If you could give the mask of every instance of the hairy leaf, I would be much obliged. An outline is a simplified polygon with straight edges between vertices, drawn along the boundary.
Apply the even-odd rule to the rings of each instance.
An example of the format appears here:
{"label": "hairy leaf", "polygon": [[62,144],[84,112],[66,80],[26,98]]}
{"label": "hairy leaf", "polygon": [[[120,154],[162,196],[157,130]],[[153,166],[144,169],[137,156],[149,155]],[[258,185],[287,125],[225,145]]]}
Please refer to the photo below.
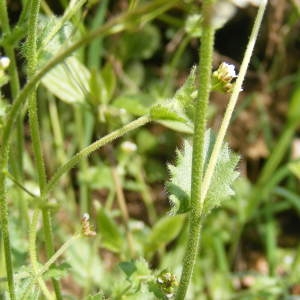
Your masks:
{"label": "hairy leaf", "polygon": [[183,85],[176,93],[172,99],[163,102],[153,106],[150,112],[151,118],[155,121],[159,122],[166,126],[176,130],[181,131],[188,133],[193,133],[194,108],[195,100],[197,96],[197,89],[195,84],[196,76],[196,67],[194,67],[191,72],[187,79]]}
{"label": "hairy leaf", "polygon": [[[190,208],[191,179],[192,161],[192,146],[190,141],[186,140],[185,139],[182,151],[177,151],[177,157],[175,165],[168,165],[171,177],[167,185],[168,191],[169,191],[173,214],[178,214],[187,212]],[[239,160],[239,156],[231,152],[227,144],[224,144],[220,153],[213,177],[205,200],[203,213],[206,215],[214,208],[221,205],[224,200],[234,194],[234,192],[231,187],[232,183],[237,178],[238,173],[235,169]],[[204,157],[204,169],[206,170],[207,165],[215,140],[213,135],[209,129],[205,134]]]}

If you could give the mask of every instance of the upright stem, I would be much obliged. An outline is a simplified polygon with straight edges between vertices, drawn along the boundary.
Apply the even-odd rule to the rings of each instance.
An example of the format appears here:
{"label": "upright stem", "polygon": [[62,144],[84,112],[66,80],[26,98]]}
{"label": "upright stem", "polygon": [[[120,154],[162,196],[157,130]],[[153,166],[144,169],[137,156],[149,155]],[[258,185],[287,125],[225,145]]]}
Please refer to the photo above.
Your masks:
{"label": "upright stem", "polygon": [[131,258],[133,258],[135,255],[134,243],[132,234],[129,225],[129,215],[126,203],[124,192],[122,186],[121,180],[116,167],[112,165],[112,176],[114,183],[116,187],[116,196],[119,208],[120,208],[121,213],[124,224],[127,242]]}
{"label": "upright stem", "polygon": [[[10,298],[15,299],[14,283],[13,274],[13,269],[11,255],[10,239],[9,235],[8,226],[8,211],[6,199],[5,180],[5,170],[9,155],[9,147],[2,145],[1,148],[2,155],[0,159],[0,225],[4,247],[6,269]],[[18,75],[14,50],[13,46],[6,44],[4,48],[6,55],[9,57],[10,61],[9,69],[11,93],[13,98],[15,98],[19,91],[20,87]],[[3,35],[9,36],[10,32],[11,32],[8,17],[6,1],[4,0],[0,0],[0,17],[1,27]],[[22,132],[19,118],[18,127],[18,135]],[[20,152],[23,153],[20,150],[18,153],[18,160],[20,160]],[[22,148],[19,142],[18,149]],[[1,143],[4,143],[3,139]],[[2,151],[3,147],[5,149]]]}
{"label": "upright stem", "polygon": [[197,256],[199,247],[201,225],[203,205],[200,201],[202,187],[203,167],[203,156],[204,140],[206,125],[207,109],[211,85],[212,58],[214,41],[214,31],[211,20],[213,9],[213,0],[204,0],[202,12],[203,14],[203,31],[201,39],[199,73],[199,98],[197,104],[195,116],[195,126],[193,140],[192,178],[191,193],[191,205],[192,209],[189,218],[189,234],[183,265],[182,274],[176,296],[177,300],[184,300],[190,282]]}
{"label": "upright stem", "polygon": [[[34,155],[37,168],[38,177],[40,192],[42,195],[47,183],[47,180],[41,144],[39,128],[38,112],[36,94],[35,88],[29,95],[29,121]],[[36,44],[37,38],[37,27],[40,4],[40,0],[32,0],[31,4],[29,20],[28,35],[26,46],[28,65],[27,69],[28,79],[31,79],[35,74],[37,63],[37,48]],[[43,208],[43,226],[48,257],[54,254],[54,247],[53,243],[50,213],[46,208]],[[52,279],[57,299],[61,299],[61,292],[57,280]],[[32,269],[35,269],[34,264]]]}
{"label": "upright stem", "polygon": [[[197,106],[203,109],[203,111],[196,110],[195,128],[193,151],[192,183],[191,198],[191,203],[192,207],[190,225],[190,232],[181,280],[176,297],[177,300],[184,299],[189,282],[192,274],[192,270],[195,262],[199,243],[201,220],[203,207],[207,192],[209,188],[212,176],[214,172],[217,160],[237,100],[249,63],[262,20],[263,15],[267,4],[267,0],[262,0],[260,6],[245,54],[238,79],[226,110],[208,165],[207,170],[203,179],[203,183],[201,184],[203,173],[202,157],[203,145],[203,140],[205,127],[200,123],[205,121],[197,119],[197,115],[206,118],[202,115],[207,111],[201,105],[201,101],[207,101],[209,93],[204,90],[211,87],[209,80],[205,81],[205,74],[210,76],[209,70],[205,68],[211,68],[211,61],[208,61],[211,57],[213,42],[213,30],[209,23],[212,6],[212,1],[206,0],[203,4],[203,12],[204,20],[202,40],[201,51],[201,59],[203,64],[207,60],[207,65],[202,66],[200,60],[200,81],[201,85],[199,94],[200,102]],[[200,125],[201,129],[197,129]],[[197,136],[199,133],[199,139]]]}
{"label": "upright stem", "polygon": [[44,194],[45,195],[51,191],[57,183],[61,177],[65,174],[71,169],[82,159],[90,155],[90,154],[106,144],[109,143],[118,138],[133,130],[138,128],[146,124],[151,121],[150,117],[147,115],[145,115],[114,131],[101,138],[90,145],[86,147],[76,154],[68,161],[58,169],[49,181],[45,189]]}
{"label": "upright stem", "polygon": [[[38,272],[39,272],[38,267],[37,255],[36,250],[36,244],[35,246],[36,241],[37,227],[39,216],[39,212],[40,212],[38,207],[37,206],[34,210],[30,227],[29,234],[29,248],[30,260],[33,270],[33,277],[37,276]],[[38,282],[41,289],[46,299],[53,299],[53,298],[46,285],[44,281],[41,277],[38,277]]]}
{"label": "upright stem", "polygon": [[241,90],[242,86],[249,64],[262,21],[265,9],[267,4],[267,0],[261,0],[261,3],[257,15],[250,37],[241,66],[240,70],[239,75],[235,84],[233,92],[228,103],[224,117],[217,136],[215,144],[213,148],[211,156],[208,163],[207,170],[204,177],[203,182],[203,188],[201,194],[201,202],[204,203],[211,181],[217,162],[227,130],[229,126],[231,118]]}

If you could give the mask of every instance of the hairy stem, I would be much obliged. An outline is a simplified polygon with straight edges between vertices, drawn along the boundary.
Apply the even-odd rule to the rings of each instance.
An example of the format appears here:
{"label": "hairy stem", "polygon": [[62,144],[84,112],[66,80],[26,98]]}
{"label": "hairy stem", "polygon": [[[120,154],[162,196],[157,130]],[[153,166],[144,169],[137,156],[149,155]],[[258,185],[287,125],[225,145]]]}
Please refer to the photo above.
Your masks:
{"label": "hairy stem", "polygon": [[[33,275],[35,278],[37,273],[38,275],[38,265],[36,249],[36,239],[37,227],[39,215],[39,209],[37,206],[34,210],[30,227],[29,236],[29,248],[30,260],[32,267],[33,271]],[[50,300],[53,299],[53,298],[45,283],[41,277],[38,277],[38,282],[41,289],[46,299]]]}
{"label": "hairy stem", "polygon": [[118,138],[133,130],[138,128],[146,124],[151,121],[150,117],[146,115],[139,118],[126,125],[121,128],[114,131],[110,133],[86,147],[79,152],[75,155],[68,161],[58,169],[49,181],[44,191],[44,197],[52,190],[57,183],[60,178],[77,164],[81,161],[80,160],[88,156],[95,151],[106,144],[109,143]]}
{"label": "hairy stem", "polygon": [[[34,156],[37,167],[37,170],[40,192],[42,194],[47,184],[47,180],[43,156],[40,136],[37,104],[36,91],[36,87],[31,92],[29,96],[29,105],[28,109],[29,113],[29,121],[32,143]],[[28,35],[26,46],[27,62],[28,60],[27,72],[28,78],[31,79],[35,73],[37,65],[37,47],[36,43],[37,39],[37,29],[38,17],[40,6],[40,0],[32,0],[31,5],[29,18]],[[47,208],[43,208],[43,227],[47,252],[49,258],[54,252],[54,246],[53,241],[50,215],[47,211]],[[57,280],[53,279],[52,281],[57,299],[62,299],[60,288]],[[39,281],[41,287],[46,297],[51,297],[42,281]],[[36,266],[34,264],[33,266],[34,271]],[[45,202],[45,197],[41,199]],[[35,263],[34,258],[31,262]]]}
{"label": "hairy stem", "polygon": [[259,31],[267,3],[267,0],[262,0],[260,5],[254,25],[250,37],[241,66],[240,70],[239,75],[235,84],[233,92],[228,103],[224,117],[217,136],[215,144],[213,149],[203,181],[203,188],[201,194],[201,202],[204,203],[211,181],[217,162],[218,157],[222,147],[224,141],[225,135],[229,126],[232,115],[239,96],[242,86],[248,67],[253,51],[255,44]]}
{"label": "hairy stem", "polygon": [[204,140],[206,125],[207,109],[211,85],[212,58],[214,42],[214,30],[211,21],[211,17],[213,9],[213,0],[204,0],[202,12],[203,14],[203,31],[201,39],[199,74],[199,98],[197,104],[195,115],[195,126],[193,140],[192,176],[191,195],[191,212],[189,218],[189,234],[183,264],[183,269],[178,289],[176,295],[176,300],[184,300],[192,275],[198,252],[199,246],[200,236],[203,205],[199,200],[201,195],[203,171],[203,156]]}
{"label": "hairy stem", "polygon": [[[6,194],[5,187],[0,186],[0,225],[4,247],[6,269],[10,298],[15,299],[13,272],[11,254],[10,239],[8,229],[8,211],[7,204],[5,198]],[[20,86],[14,50],[13,46],[5,43],[4,48],[6,54],[10,60],[9,70],[11,94],[14,99],[19,92]],[[4,35],[9,36],[11,31],[8,17],[7,8],[7,4],[5,0],[0,0],[0,18],[2,33]],[[4,151],[0,160],[0,181],[5,185],[5,172],[4,167],[1,163],[3,161],[8,160],[8,155],[9,155],[8,151]],[[19,138],[17,141],[18,142],[17,151],[18,160],[21,162],[22,144]],[[20,126],[21,119],[19,117],[18,124],[18,135],[21,135],[22,131],[22,126]],[[4,148],[2,145],[0,149]]]}
{"label": "hairy stem", "polygon": [[50,258],[41,268],[35,275],[34,277],[28,285],[26,289],[20,299],[28,299],[28,297],[32,287],[39,277],[43,275],[56,261],[72,244],[72,243],[78,239],[82,236],[81,234],[77,234],[73,236],[62,245]]}

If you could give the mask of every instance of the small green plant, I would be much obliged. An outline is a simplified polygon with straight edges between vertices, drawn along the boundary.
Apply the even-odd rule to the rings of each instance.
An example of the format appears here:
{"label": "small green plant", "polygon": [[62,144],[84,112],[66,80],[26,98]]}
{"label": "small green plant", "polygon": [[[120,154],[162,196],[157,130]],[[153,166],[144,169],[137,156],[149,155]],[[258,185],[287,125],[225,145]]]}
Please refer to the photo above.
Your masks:
{"label": "small green plant", "polygon": [[[269,175],[277,168],[289,140],[299,124],[299,94],[297,89],[288,116],[289,124],[277,148],[267,162],[255,186],[238,178],[237,166],[241,157],[231,150],[225,139],[246,74],[268,1],[261,0],[243,60],[237,76],[233,65],[223,62],[214,71],[213,60],[215,34],[220,25],[217,16],[219,0],[203,0],[200,10],[197,1],[129,1],[128,7],[121,14],[105,20],[106,13],[112,5],[108,0],[96,1],[60,1],[64,11],[61,17],[55,16],[45,0],[22,1],[22,11],[15,26],[11,28],[6,0],[0,0],[1,37],[0,44],[5,54],[0,60],[0,89],[9,83],[10,91],[3,90],[0,97],[0,297],[15,299],[65,299],[67,291],[62,284],[71,285],[79,299],[192,299],[209,291],[211,298],[218,299],[218,287],[232,297],[234,289],[230,275],[232,262],[225,252],[229,248],[229,256],[234,256],[244,227],[252,217],[260,218],[258,204],[289,171],[299,177],[299,161],[292,161],[272,182]],[[173,30],[167,31],[163,37],[158,27],[149,22],[157,18],[173,28],[183,28],[185,35],[174,55],[162,71],[163,84],[151,68],[144,68],[142,62],[151,65],[151,60],[162,46],[162,42]],[[262,214],[267,221],[267,253],[270,269],[268,278],[259,277],[253,286],[254,296],[265,295],[263,286],[268,286],[267,296],[280,296],[287,285],[278,290],[279,279],[276,275],[274,248],[275,225],[268,206]],[[180,66],[180,60],[184,61],[186,46],[195,38],[200,39],[199,65],[192,67],[189,76],[173,96],[174,84],[172,76]],[[230,95],[222,122],[216,133],[207,126],[210,110],[209,101],[212,90]],[[171,208],[168,215],[160,216],[153,200],[152,187],[165,181]],[[142,221],[134,220],[125,196],[131,193],[138,194],[143,203]],[[174,149],[179,138],[182,145],[176,152],[175,162],[164,165],[155,157],[158,148]],[[228,248],[228,227],[235,223],[225,214],[225,208],[238,215],[238,232]],[[211,257],[199,254],[201,238],[212,248],[218,264],[216,272]],[[300,210],[297,196],[277,187],[277,195],[283,195]],[[170,16],[167,11],[174,8],[187,15],[186,22]],[[164,127],[178,132],[170,137],[159,132]],[[291,270],[290,281],[297,282],[297,267]],[[90,11],[93,18],[88,26],[83,19]],[[197,284],[192,284],[195,267],[202,271],[196,276]],[[16,49],[22,56],[25,68],[16,59]],[[230,205],[229,197],[235,197],[237,205]],[[210,287],[209,277],[214,278],[215,287]],[[113,266],[102,260],[106,255]],[[217,223],[223,226],[220,230],[215,227]],[[24,230],[15,230],[16,224]],[[214,210],[223,205],[224,210]],[[78,222],[78,213],[83,216]]]}

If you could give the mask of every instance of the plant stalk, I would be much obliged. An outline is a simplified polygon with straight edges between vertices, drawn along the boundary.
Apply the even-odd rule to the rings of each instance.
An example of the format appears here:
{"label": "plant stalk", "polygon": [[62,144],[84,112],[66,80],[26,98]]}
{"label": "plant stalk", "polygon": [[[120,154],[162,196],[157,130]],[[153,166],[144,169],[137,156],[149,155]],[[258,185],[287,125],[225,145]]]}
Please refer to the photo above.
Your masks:
{"label": "plant stalk", "polygon": [[191,211],[189,217],[189,234],[183,264],[183,269],[178,289],[176,295],[176,300],[181,300],[185,299],[187,290],[190,283],[199,248],[202,216],[203,207],[203,203],[199,201],[201,194],[202,186],[203,168],[204,138],[205,134],[208,102],[211,88],[211,83],[212,61],[214,41],[214,33],[215,31],[211,23],[211,21],[213,10],[213,0],[204,0],[202,12],[203,14],[203,31],[201,39],[199,73],[199,96],[196,108],[195,117],[195,126],[193,140],[192,176],[191,193]]}
{"label": "plant stalk", "polygon": [[[0,226],[2,234],[2,238],[0,234],[0,236],[3,240],[4,247],[7,278],[10,297],[12,300],[15,299],[14,283],[13,274],[13,269],[11,255],[10,239],[9,235],[8,226],[8,211],[7,204],[5,199],[6,195],[5,186],[0,186]],[[10,64],[8,70],[10,78],[10,84],[11,94],[14,99],[19,92],[20,86],[14,50],[13,46],[5,43],[4,48],[6,54],[10,60]],[[9,21],[7,9],[7,4],[5,0],[0,0],[0,18],[2,33],[4,35],[9,36],[11,31]],[[0,182],[3,182],[3,185],[5,184],[5,171],[4,167],[1,163],[3,161],[8,161],[9,153],[7,148],[7,151],[3,151],[0,161]],[[22,168],[22,139],[17,139],[17,158],[20,163],[19,167]],[[19,117],[17,131],[18,129],[18,136],[22,136],[22,119],[23,118]],[[21,176],[21,172],[18,172],[17,176]],[[1,151],[4,146],[0,146],[0,151]]]}
{"label": "plant stalk", "polygon": [[267,0],[262,0],[255,21],[245,53],[237,80],[235,84],[234,89],[227,106],[226,111],[219,130],[218,133],[215,144],[212,151],[211,157],[210,157],[203,181],[203,188],[201,194],[201,202],[204,203],[211,181],[223,143],[224,141],[225,135],[229,126],[231,118],[239,96],[242,86],[249,64],[254,48],[262,21],[265,9],[267,4]]}
{"label": "plant stalk", "polygon": [[[29,114],[29,121],[32,143],[34,156],[37,167],[37,171],[39,184],[40,193],[42,195],[47,183],[47,179],[45,167],[42,150],[39,127],[38,113],[36,91],[36,85],[29,95],[29,104],[28,108]],[[38,17],[40,6],[40,0],[32,0],[30,10],[27,40],[26,47],[27,60],[28,60],[27,73],[29,81],[33,77],[36,71],[37,63],[37,31]],[[50,213],[47,208],[43,208],[43,228],[45,237],[45,241],[48,257],[52,256],[54,252],[54,248]],[[57,300],[58,299],[62,299],[61,292],[58,281],[54,279],[52,280]],[[46,297],[51,297],[46,287],[43,282],[39,281],[41,287]],[[34,257],[32,258],[33,266],[33,270],[36,271],[36,267]],[[41,201],[45,201],[44,197]],[[35,242],[35,240],[31,242]]]}
{"label": "plant stalk", "polygon": [[44,191],[44,196],[46,196],[54,187],[57,183],[61,176],[62,176],[75,166],[81,159],[85,158],[98,149],[103,146],[124,135],[129,132],[138,128],[150,122],[151,120],[149,116],[145,115],[133,121],[119,129],[116,130],[110,133],[86,147],[76,154],[68,161],[58,169],[49,181]]}
{"label": "plant stalk", "polygon": [[[37,227],[39,216],[39,209],[37,206],[34,210],[30,227],[29,236],[29,248],[30,260],[32,267],[34,275],[34,277],[36,277],[38,273],[38,265],[36,249],[36,241]],[[53,299],[53,298],[44,281],[41,277],[38,277],[38,282],[41,289],[46,299],[50,300]]]}

